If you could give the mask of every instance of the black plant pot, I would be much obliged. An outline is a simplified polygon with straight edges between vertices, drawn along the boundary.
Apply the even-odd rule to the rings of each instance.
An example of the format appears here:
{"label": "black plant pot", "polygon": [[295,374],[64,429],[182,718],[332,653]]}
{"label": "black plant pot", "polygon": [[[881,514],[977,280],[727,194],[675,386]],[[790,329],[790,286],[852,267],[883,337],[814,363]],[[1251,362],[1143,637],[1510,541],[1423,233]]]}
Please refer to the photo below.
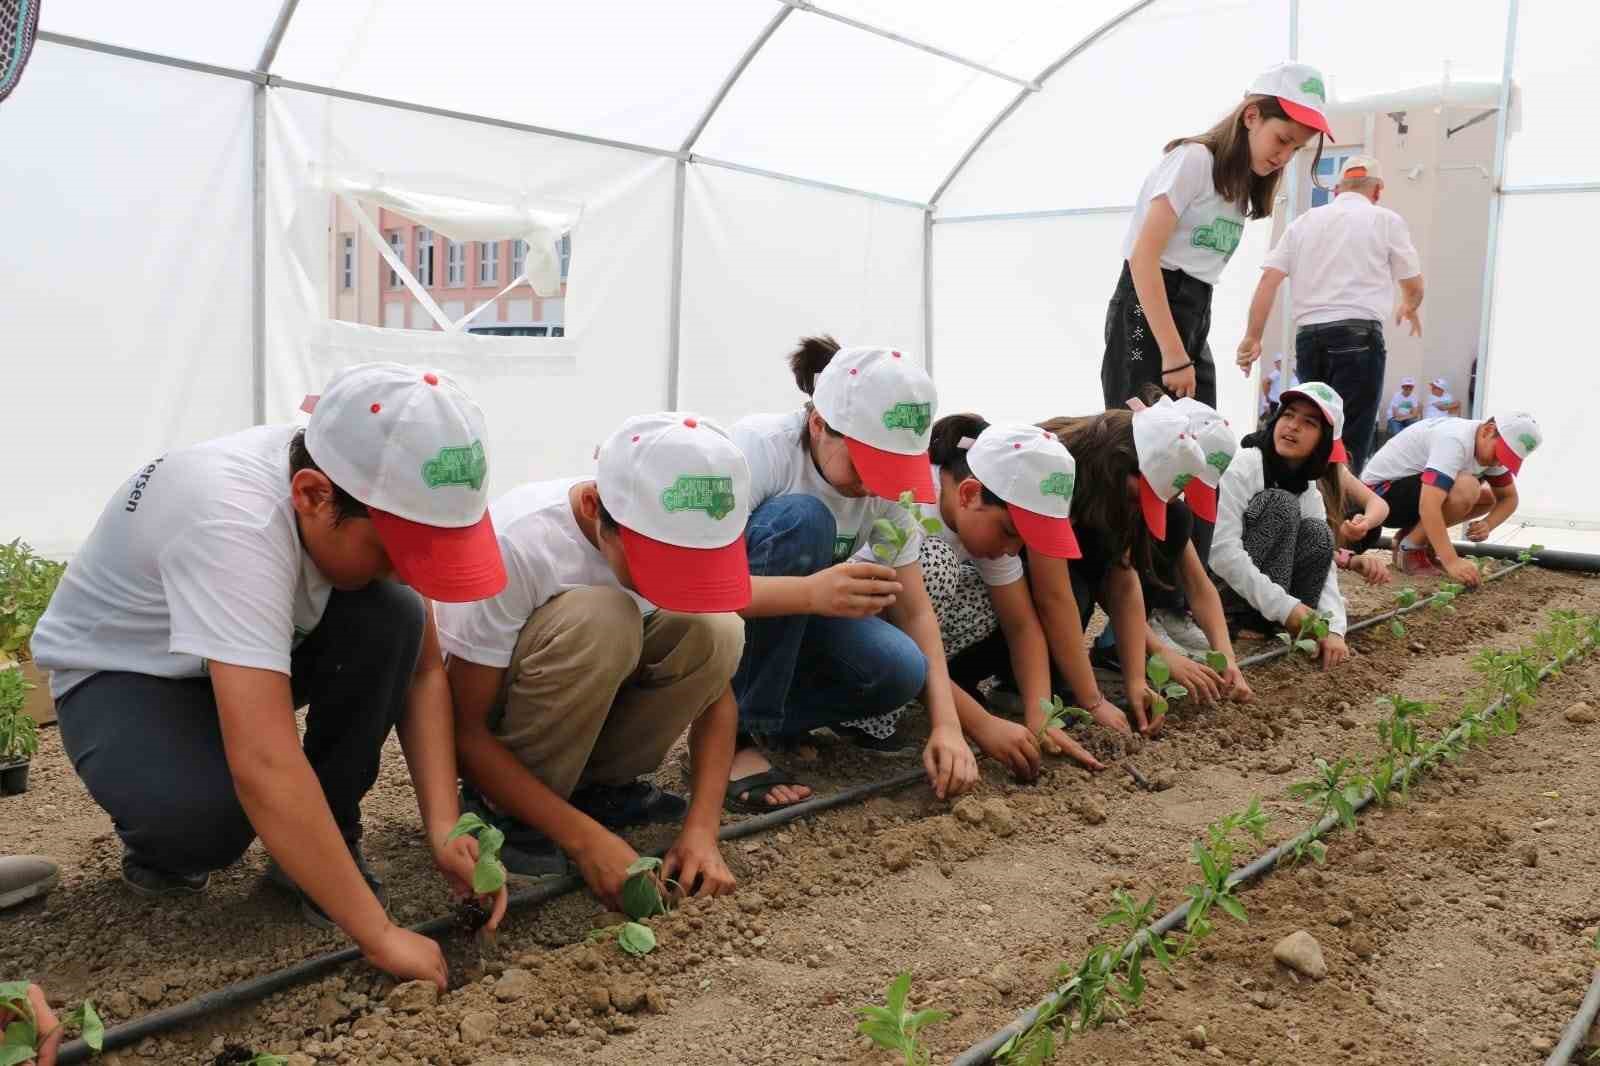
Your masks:
{"label": "black plant pot", "polygon": [[29,773],[31,763],[28,759],[20,762],[0,763],[0,795],[19,795],[27,792]]}

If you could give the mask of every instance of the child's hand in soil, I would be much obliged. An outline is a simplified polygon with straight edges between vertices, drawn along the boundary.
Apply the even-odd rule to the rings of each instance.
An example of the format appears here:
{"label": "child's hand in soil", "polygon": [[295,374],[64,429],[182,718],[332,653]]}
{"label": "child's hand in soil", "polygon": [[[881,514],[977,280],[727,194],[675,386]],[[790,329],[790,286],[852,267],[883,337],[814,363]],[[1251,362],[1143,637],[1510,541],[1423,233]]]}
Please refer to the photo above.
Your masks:
{"label": "child's hand in soil", "polygon": [[[51,1009],[43,991],[38,985],[28,984],[27,997],[34,1016],[35,1032],[44,1036],[35,1058],[23,1059],[18,1066],[55,1066],[58,1050],[63,1038],[64,1032],[57,1017]],[[8,1009],[0,1006],[0,1032],[15,1018]]]}
{"label": "child's hand in soil", "polygon": [[[434,857],[435,865],[448,881],[453,895],[459,900],[472,897],[472,877],[479,853],[477,838],[465,834],[435,850]],[[502,886],[492,897],[487,896],[479,897],[479,902],[491,913],[485,927],[492,932],[497,929],[507,909],[508,899],[506,886]]]}
{"label": "child's hand in soil", "polygon": [[1150,717],[1150,708],[1157,694],[1154,690],[1141,684],[1136,693],[1130,689],[1129,697],[1130,705],[1135,710],[1135,726],[1140,734],[1147,737],[1153,737],[1159,734],[1164,724],[1166,715],[1164,713]]}
{"label": "child's hand in soil", "polygon": [[978,774],[976,762],[960,728],[936,727],[930,735],[923,753],[924,766],[936,796],[941,799],[953,798],[967,792],[976,781]]}
{"label": "child's hand in soil", "polygon": [[[1087,769],[1097,771],[1106,767],[1086,749],[1062,729],[1057,728],[1046,731],[1044,748],[1045,754],[1058,755],[1066,755]],[[1122,717],[1125,726],[1126,718],[1118,711],[1118,715]]]}
{"label": "child's hand in soil", "polygon": [[1392,582],[1392,576],[1389,569],[1381,560],[1373,556],[1363,555],[1353,558],[1350,563],[1349,569],[1360,574],[1369,585],[1386,585]]}
{"label": "child's hand in soil", "polygon": [[984,753],[1006,767],[1018,780],[1031,781],[1037,777],[1041,758],[1040,751],[1034,735],[1034,727],[1043,724],[1043,717],[1030,708],[1029,716],[1039,721],[1024,725],[989,715],[977,724],[970,734],[973,740]]}
{"label": "child's hand in soil", "polygon": [[1208,666],[1190,659],[1177,651],[1161,654],[1168,665],[1172,681],[1183,686],[1198,699],[1214,703],[1221,697],[1224,687],[1222,677]]}
{"label": "child's hand in soil", "polygon": [[736,880],[722,858],[715,833],[685,829],[664,857],[661,872],[665,878],[676,881],[686,894],[701,897],[726,895],[735,889]]}
{"label": "child's hand in soil", "polygon": [[1129,736],[1132,732],[1126,713],[1109,700],[1102,697],[1087,708],[1091,716],[1100,726]]}
{"label": "child's hand in soil", "polygon": [[1482,577],[1474,564],[1463,558],[1457,557],[1456,559],[1442,565],[1444,569],[1452,579],[1468,587],[1477,587]]}
{"label": "child's hand in soil", "polygon": [[640,856],[622,838],[595,823],[595,830],[572,855],[582,877],[591,892],[611,910],[621,910],[620,893],[628,874],[628,869]]}
{"label": "child's hand in soil", "polygon": [[1343,637],[1331,633],[1320,641],[1320,654],[1322,669],[1327,671],[1347,660],[1350,655],[1348,647]]}
{"label": "child's hand in soil", "polygon": [[1249,702],[1254,696],[1238,664],[1231,661],[1221,675],[1223,685],[1227,688],[1229,698],[1238,702]]}
{"label": "child's hand in soil", "polygon": [[421,980],[433,982],[442,992],[447,988],[448,969],[440,945],[434,940],[386,922],[385,928],[372,943],[361,945],[364,956],[374,966],[402,980]]}

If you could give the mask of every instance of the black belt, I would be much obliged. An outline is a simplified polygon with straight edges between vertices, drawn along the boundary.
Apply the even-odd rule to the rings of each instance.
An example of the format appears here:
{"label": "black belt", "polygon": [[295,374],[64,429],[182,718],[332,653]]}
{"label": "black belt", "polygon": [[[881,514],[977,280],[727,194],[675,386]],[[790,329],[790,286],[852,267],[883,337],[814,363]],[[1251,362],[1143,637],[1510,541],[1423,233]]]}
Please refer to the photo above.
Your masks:
{"label": "black belt", "polygon": [[1306,325],[1298,327],[1297,334],[1314,333],[1339,329],[1359,328],[1373,330],[1382,330],[1382,321],[1375,319],[1348,319],[1329,322]]}

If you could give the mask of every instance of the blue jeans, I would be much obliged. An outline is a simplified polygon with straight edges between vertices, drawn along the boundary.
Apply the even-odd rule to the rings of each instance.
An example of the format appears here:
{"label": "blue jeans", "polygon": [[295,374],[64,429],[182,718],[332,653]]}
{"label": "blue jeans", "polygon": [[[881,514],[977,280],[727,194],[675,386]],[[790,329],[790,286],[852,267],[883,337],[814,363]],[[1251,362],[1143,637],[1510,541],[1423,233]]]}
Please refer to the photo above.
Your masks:
{"label": "blue jeans", "polygon": [[1354,319],[1299,327],[1296,336],[1296,364],[1300,381],[1322,381],[1334,389],[1343,400],[1345,419],[1343,439],[1349,457],[1348,467],[1352,473],[1360,474],[1370,453],[1379,409],[1386,364],[1386,351],[1382,322]]}
{"label": "blue jeans", "polygon": [[[803,614],[746,620],[744,652],[732,682],[742,732],[772,737],[795,736],[840,722],[886,713],[917,697],[925,685],[927,663],[920,649],[908,635],[880,617],[840,618]],[[806,495],[784,495],[767,500],[752,512],[745,535],[753,577],[804,577],[832,566],[836,521],[821,501]]]}

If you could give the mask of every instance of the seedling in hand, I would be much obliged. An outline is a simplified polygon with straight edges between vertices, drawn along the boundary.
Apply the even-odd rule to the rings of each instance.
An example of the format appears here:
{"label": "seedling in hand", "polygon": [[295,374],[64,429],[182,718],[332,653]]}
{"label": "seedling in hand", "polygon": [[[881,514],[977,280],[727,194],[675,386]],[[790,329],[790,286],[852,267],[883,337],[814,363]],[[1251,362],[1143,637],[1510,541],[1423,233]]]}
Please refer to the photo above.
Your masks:
{"label": "seedling in hand", "polygon": [[1292,638],[1288,633],[1278,633],[1278,640],[1309,657],[1315,656],[1318,650],[1318,642],[1328,636],[1330,616],[1325,612],[1311,612],[1300,625],[1296,636]]}
{"label": "seedling in hand", "polygon": [[1035,737],[1042,747],[1047,733],[1052,730],[1064,728],[1069,721],[1092,722],[1092,716],[1084,709],[1074,706],[1064,705],[1058,694],[1047,700],[1041,698],[1039,702],[1040,708],[1045,716],[1045,722],[1035,731]]}
{"label": "seedling in hand", "polygon": [[503,831],[486,823],[479,815],[470,812],[462,814],[447,836],[446,843],[465,835],[474,835],[478,844],[478,857],[473,871],[472,888],[477,895],[489,895],[497,892],[506,884],[506,870],[498,857],[505,840]]}
{"label": "seedling in hand", "polygon": [[1146,676],[1152,690],[1151,708],[1153,717],[1158,718],[1168,713],[1170,701],[1175,701],[1187,696],[1190,692],[1185,686],[1171,681],[1171,673],[1169,665],[1160,655],[1152,655],[1147,659]]}
{"label": "seedling in hand", "polygon": [[668,914],[670,910],[671,895],[663,890],[677,891],[682,889],[677,881],[661,876],[662,859],[651,856],[646,856],[638,859],[626,869],[626,877],[621,894],[622,909],[630,917],[640,922],[656,915]]}
{"label": "seedling in hand", "polygon": [[[55,1030],[38,1032],[38,1021],[28,996],[28,981],[0,982],[0,1011],[6,1012],[12,1020],[6,1025],[0,1038],[0,1066],[13,1066],[34,1060],[36,1051]],[[85,1043],[96,1053],[103,1048],[104,1026],[91,1001],[86,1000],[60,1020],[60,1026],[78,1030]]]}
{"label": "seedling in hand", "polygon": [[880,518],[874,521],[872,550],[877,559],[890,566],[898,558],[911,538],[913,525],[929,535],[935,535],[943,529],[943,524],[937,519],[924,516],[911,491],[905,491],[900,496],[897,505],[906,512],[911,526],[904,527],[887,518]]}
{"label": "seedling in hand", "polygon": [[901,972],[886,989],[886,1006],[871,1005],[855,1008],[859,1019],[856,1033],[867,1037],[878,1047],[901,1054],[904,1066],[927,1066],[932,1055],[921,1043],[918,1036],[925,1027],[946,1021],[950,1016],[948,1012],[933,1010],[909,1011],[906,1006],[911,980],[910,972]]}
{"label": "seedling in hand", "polygon": [[1207,666],[1220,675],[1228,669],[1228,659],[1223,653],[1213,650],[1204,653],[1203,660]]}

